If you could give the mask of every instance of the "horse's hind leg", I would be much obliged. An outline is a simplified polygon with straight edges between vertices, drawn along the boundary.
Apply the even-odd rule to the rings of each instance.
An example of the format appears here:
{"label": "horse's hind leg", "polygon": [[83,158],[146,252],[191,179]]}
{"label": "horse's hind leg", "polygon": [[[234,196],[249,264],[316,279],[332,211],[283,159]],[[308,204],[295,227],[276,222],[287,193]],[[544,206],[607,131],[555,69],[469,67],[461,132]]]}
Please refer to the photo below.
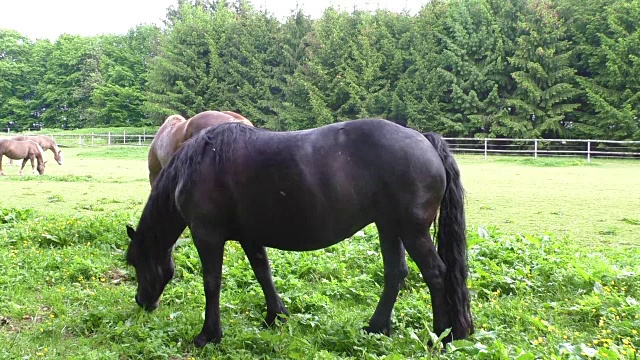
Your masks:
{"label": "horse's hind leg", "polygon": [[[288,315],[288,312],[276,290],[272,279],[272,275],[265,247],[256,245],[251,243],[240,242],[249,261],[255,275],[263,291],[266,300],[267,310],[265,321],[266,325],[272,325],[279,316],[277,315]],[[286,318],[279,317],[281,321],[286,321]]]}
{"label": "horse's hind leg", "polygon": [[404,247],[394,229],[385,227],[377,223],[380,240],[381,252],[383,257],[384,271],[384,288],[375,311],[368,324],[364,331],[389,335],[391,330],[391,314],[401,286],[408,273],[408,268],[406,263]]}
{"label": "horse's hind leg", "polygon": [[418,230],[414,230],[401,234],[402,241],[408,253],[418,267],[430,291],[433,311],[434,333],[439,335],[451,326],[449,303],[446,298],[445,285],[445,280],[446,266],[438,254],[427,228],[422,231]]}
{"label": "horse's hind leg", "polygon": [[2,157],[5,155],[0,153],[0,176],[4,175],[4,173],[2,167]]}

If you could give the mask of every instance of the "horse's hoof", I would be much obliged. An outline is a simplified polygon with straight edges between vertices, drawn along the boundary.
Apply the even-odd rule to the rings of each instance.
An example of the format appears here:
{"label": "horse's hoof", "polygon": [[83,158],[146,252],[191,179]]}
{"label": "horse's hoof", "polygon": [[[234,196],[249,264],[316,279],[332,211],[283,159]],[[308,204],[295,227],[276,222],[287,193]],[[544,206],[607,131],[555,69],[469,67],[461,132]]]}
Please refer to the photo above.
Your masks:
{"label": "horse's hoof", "polygon": [[391,333],[390,326],[385,326],[379,327],[370,325],[370,326],[363,327],[363,330],[368,333],[377,334],[382,334],[388,336],[390,336]]}
{"label": "horse's hoof", "polygon": [[288,319],[289,314],[287,310],[285,309],[284,309],[278,312],[268,313],[264,321],[266,326],[273,326],[275,323],[276,319],[281,321],[282,323],[286,323]]}
{"label": "horse's hoof", "polygon": [[200,348],[204,347],[209,343],[213,343],[217,344],[221,342],[222,334],[221,332],[217,335],[210,337],[205,334],[201,332],[194,340],[193,343],[194,341],[195,346]]}

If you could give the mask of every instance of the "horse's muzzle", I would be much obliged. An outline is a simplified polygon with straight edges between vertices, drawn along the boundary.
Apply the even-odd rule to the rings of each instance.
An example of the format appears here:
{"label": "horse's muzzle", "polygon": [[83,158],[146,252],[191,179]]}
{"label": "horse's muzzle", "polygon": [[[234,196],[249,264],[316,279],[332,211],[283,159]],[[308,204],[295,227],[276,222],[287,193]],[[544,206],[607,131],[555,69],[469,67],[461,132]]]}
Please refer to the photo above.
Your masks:
{"label": "horse's muzzle", "polygon": [[140,301],[139,298],[138,294],[136,294],[135,299],[136,303],[145,310],[147,311],[151,311],[155,310],[158,306],[158,301],[155,302],[150,304],[146,304]]}

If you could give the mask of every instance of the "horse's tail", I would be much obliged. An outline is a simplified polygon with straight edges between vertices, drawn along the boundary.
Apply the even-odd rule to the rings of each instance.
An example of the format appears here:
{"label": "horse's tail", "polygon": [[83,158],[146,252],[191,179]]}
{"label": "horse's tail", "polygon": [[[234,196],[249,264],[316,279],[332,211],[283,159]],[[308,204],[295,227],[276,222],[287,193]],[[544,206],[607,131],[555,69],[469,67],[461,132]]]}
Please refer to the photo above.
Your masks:
{"label": "horse's tail", "polygon": [[468,276],[467,254],[466,227],[464,208],[464,190],[460,178],[460,171],[447,143],[436,133],[425,133],[424,135],[431,143],[437,152],[444,166],[446,175],[446,189],[441,203],[436,236],[438,248],[438,253],[446,266],[446,282],[445,287],[448,299],[451,305],[452,334],[454,339],[465,338],[474,332],[473,320],[471,315],[469,293],[466,281]]}

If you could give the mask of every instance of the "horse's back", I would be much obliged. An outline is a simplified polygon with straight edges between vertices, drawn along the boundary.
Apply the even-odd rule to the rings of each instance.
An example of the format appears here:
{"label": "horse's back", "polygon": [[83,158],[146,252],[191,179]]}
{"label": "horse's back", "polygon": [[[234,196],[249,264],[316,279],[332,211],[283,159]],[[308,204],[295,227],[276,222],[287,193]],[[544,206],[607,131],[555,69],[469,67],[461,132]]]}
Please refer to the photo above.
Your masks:
{"label": "horse's back", "polygon": [[173,155],[179,148],[184,143],[203,130],[218,125],[229,122],[242,122],[252,126],[251,122],[242,116],[236,113],[228,111],[222,112],[210,110],[201,112],[186,120],[181,115],[173,115],[167,118],[156,134],[152,142],[148,156],[148,164],[150,180],[152,185],[161,170],[167,166]]}
{"label": "horse's back", "polygon": [[208,214],[229,225],[230,237],[261,241],[267,246],[298,250],[321,247],[349,236],[364,226],[382,217],[395,216],[413,216],[413,211],[431,200],[439,202],[444,190],[445,176],[443,167],[428,140],[417,132],[383,120],[355,120],[310,130],[291,132],[272,132],[244,128],[246,136],[230,135],[231,142],[220,146],[222,141],[233,125],[224,125],[206,131],[198,137],[200,145],[192,144],[181,157],[202,156],[196,168],[183,169],[180,176],[192,185],[181,188],[182,209],[191,214]]}
{"label": "horse's back", "polygon": [[0,151],[6,156],[12,159],[17,160],[35,156],[42,156],[43,150],[41,146],[35,142],[31,140],[22,140],[24,141],[10,139],[5,141],[0,141]]}
{"label": "horse's back", "polygon": [[205,129],[225,123],[232,122],[242,122],[242,118],[248,122],[248,120],[236,113],[224,111],[225,112],[215,111],[205,111],[195,115],[195,116],[189,119],[185,131],[185,141],[194,136]]}
{"label": "horse's back", "polygon": [[254,126],[253,123],[243,116],[235,112],[231,111],[222,111],[222,113],[226,114],[231,116],[240,122],[246,125],[250,126]]}

